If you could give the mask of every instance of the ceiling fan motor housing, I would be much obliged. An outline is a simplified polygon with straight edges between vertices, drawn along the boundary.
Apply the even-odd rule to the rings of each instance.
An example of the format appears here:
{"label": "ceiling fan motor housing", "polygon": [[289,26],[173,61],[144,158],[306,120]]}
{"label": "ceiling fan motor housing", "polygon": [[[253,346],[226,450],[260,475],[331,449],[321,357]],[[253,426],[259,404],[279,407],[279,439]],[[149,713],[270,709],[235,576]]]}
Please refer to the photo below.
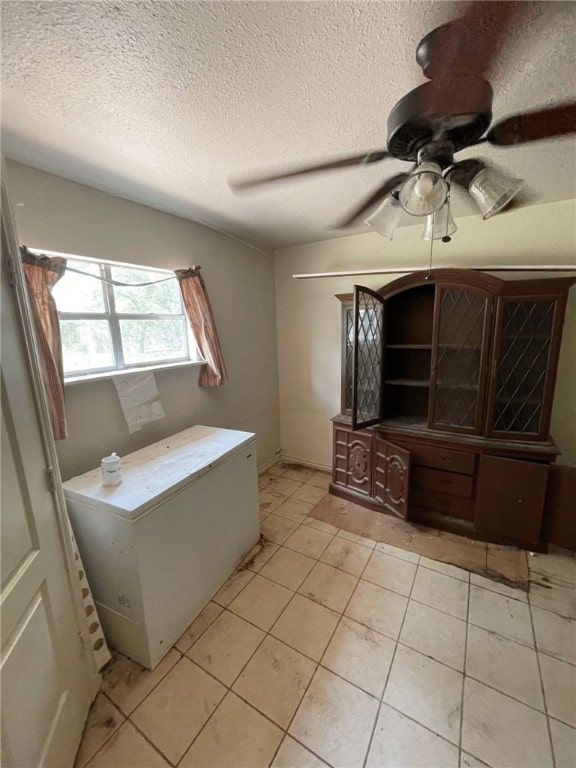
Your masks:
{"label": "ceiling fan motor housing", "polygon": [[473,76],[464,76],[438,79],[425,83],[410,92],[395,105],[388,118],[388,150],[391,155],[401,160],[416,161],[421,148],[432,141],[451,142],[456,152],[477,142],[486,131],[492,119],[492,87],[486,80]]}

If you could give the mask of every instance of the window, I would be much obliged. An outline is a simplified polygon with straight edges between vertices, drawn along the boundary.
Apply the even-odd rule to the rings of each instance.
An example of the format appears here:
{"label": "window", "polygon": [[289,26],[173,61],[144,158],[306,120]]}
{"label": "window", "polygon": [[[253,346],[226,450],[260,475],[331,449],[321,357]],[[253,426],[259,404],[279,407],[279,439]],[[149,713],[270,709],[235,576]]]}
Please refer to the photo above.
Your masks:
{"label": "window", "polygon": [[172,272],[68,257],[66,272],[54,287],[53,293],[60,319],[65,380],[80,378],[112,371],[146,368],[198,360],[196,346],[190,335],[188,321],[183,306],[178,282]]}

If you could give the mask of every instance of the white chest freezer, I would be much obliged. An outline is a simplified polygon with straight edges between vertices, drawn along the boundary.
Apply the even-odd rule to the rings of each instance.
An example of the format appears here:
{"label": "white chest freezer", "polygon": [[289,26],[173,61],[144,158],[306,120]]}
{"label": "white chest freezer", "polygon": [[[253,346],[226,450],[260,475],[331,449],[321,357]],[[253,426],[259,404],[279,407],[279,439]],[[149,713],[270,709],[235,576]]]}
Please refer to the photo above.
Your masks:
{"label": "white chest freezer", "polygon": [[255,436],[251,433],[201,426],[196,426],[122,458],[123,483],[117,486],[102,486],[100,467],[64,483],[64,492],[71,521],[105,633],[111,645],[148,668],[154,668],[260,537]]}

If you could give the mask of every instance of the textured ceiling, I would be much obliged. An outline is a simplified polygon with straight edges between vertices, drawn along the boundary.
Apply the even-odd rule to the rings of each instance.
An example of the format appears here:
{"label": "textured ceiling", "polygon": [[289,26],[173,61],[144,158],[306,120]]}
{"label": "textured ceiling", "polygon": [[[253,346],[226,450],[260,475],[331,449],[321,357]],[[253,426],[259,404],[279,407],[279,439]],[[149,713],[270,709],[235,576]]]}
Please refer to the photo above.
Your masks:
{"label": "textured ceiling", "polygon": [[[255,244],[273,247],[339,236],[330,226],[381,183],[383,178],[408,167],[399,161],[334,172],[311,179],[283,183],[249,195],[235,196],[228,187],[226,178],[252,171],[272,171],[295,164],[386,146],[386,117],[397,100],[425,80],[414,58],[416,44],[425,33],[456,15],[458,4],[443,2],[145,2],[121,0],[114,2],[11,2],[2,3],[2,101],[3,153],[9,157],[80,182],[216,227]],[[497,121],[513,113],[573,98],[576,67],[576,3],[549,3],[528,5],[489,76],[495,91],[493,112]],[[527,182],[526,204],[575,198],[576,139],[565,138],[508,149],[482,148],[482,156]],[[455,216],[475,213],[474,205],[462,195],[454,201]],[[473,156],[473,150],[464,150],[458,157]]]}

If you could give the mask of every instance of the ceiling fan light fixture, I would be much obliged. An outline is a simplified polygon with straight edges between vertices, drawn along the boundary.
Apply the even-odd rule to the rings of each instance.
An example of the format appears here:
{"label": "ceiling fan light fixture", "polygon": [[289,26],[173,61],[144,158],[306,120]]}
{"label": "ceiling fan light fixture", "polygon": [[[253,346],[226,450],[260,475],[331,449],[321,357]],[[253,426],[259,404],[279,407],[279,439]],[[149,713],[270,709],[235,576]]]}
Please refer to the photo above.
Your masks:
{"label": "ceiling fan light fixture", "polygon": [[449,203],[447,201],[441,209],[427,217],[422,237],[425,240],[435,240],[448,238],[458,230],[457,226],[452,216]]}
{"label": "ceiling fan light fixture", "polygon": [[427,216],[439,210],[444,204],[448,196],[449,188],[447,181],[443,178],[441,168],[436,162],[422,162],[405,182],[400,191],[400,203],[406,212],[414,216]]}
{"label": "ceiling fan light fixture", "polygon": [[396,198],[392,195],[387,195],[381,205],[369,216],[363,222],[370,227],[376,232],[392,240],[396,228],[403,211],[402,207]]}
{"label": "ceiling fan light fixture", "polygon": [[524,184],[523,180],[510,177],[503,173],[492,168],[484,167],[474,177],[470,183],[468,189],[469,193],[478,206],[485,220],[498,213],[515,197]]}

